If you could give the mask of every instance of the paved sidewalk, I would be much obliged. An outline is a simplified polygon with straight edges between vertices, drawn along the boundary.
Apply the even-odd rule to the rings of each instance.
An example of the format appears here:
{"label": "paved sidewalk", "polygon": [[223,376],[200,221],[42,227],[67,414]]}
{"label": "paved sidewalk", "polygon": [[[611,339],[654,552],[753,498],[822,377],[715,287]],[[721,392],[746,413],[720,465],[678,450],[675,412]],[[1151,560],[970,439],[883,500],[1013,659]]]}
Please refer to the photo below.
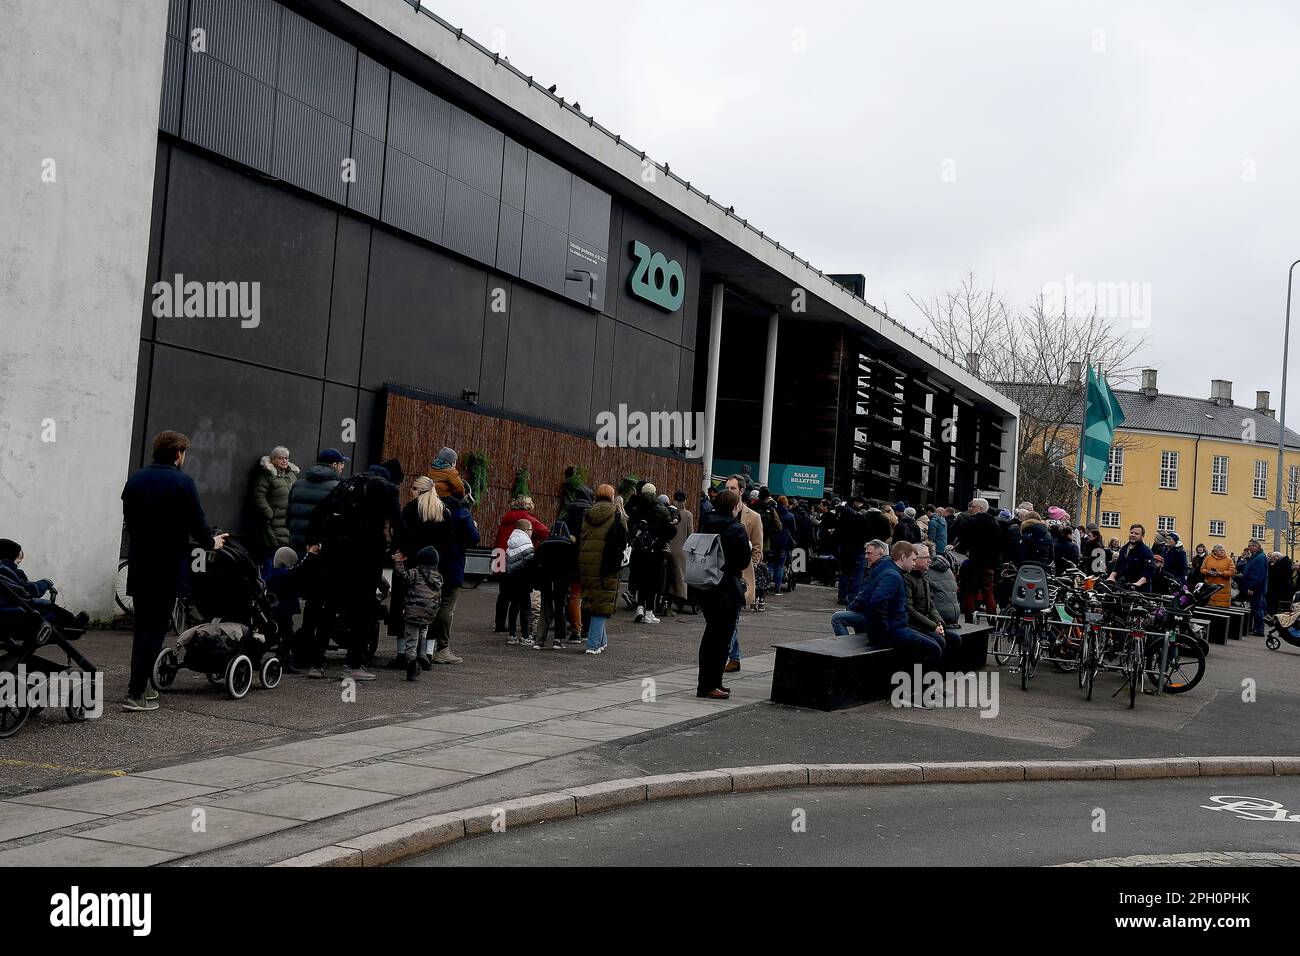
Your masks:
{"label": "paved sidewalk", "polygon": [[[694,668],[673,670],[381,726],[326,735],[0,800],[0,866],[39,865],[53,866],[148,865],[173,862],[312,823],[326,822],[357,810],[418,795],[420,815],[428,812],[430,792],[446,789],[442,802],[457,802],[457,785],[560,755],[712,717],[767,698],[774,654],[746,658],[743,675],[732,675],[733,699],[721,703],[696,698]],[[473,805],[475,788],[466,788],[463,806]]]}

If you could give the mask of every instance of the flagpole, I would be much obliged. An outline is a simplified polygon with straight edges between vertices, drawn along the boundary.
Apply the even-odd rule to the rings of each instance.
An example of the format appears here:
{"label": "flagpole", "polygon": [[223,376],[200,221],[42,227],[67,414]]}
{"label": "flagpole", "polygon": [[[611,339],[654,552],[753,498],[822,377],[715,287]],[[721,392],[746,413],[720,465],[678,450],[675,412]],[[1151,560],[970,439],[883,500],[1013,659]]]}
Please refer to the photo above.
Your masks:
{"label": "flagpole", "polygon": [[[1084,432],[1087,422],[1087,385],[1085,381],[1082,391],[1083,399],[1083,407],[1080,413],[1080,420],[1078,434],[1078,449],[1076,467],[1076,479],[1078,486],[1078,497],[1074,513],[1076,517],[1082,512],[1083,502],[1083,462]],[[1091,358],[1090,353],[1085,356],[1085,368],[1091,371]]]}

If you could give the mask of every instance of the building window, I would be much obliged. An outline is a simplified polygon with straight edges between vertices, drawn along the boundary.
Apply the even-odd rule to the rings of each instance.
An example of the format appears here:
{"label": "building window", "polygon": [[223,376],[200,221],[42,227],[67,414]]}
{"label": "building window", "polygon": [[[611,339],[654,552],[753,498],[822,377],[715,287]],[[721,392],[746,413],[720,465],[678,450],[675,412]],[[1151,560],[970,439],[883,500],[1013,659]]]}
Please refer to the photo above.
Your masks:
{"label": "building window", "polygon": [[1222,520],[1211,520],[1209,523],[1209,535],[1212,537],[1224,537],[1226,533],[1226,523]]}
{"label": "building window", "polygon": [[1264,525],[1251,524],[1251,537],[1262,542],[1265,538],[1267,529]]}
{"label": "building window", "polygon": [[1109,528],[1118,528],[1121,526],[1120,521],[1120,513],[1112,511],[1103,511],[1101,514],[1100,527]]}
{"label": "building window", "polygon": [[1157,531],[1167,533],[1176,531],[1174,516],[1157,516]]}
{"label": "building window", "polygon": [[1211,491],[1215,494],[1226,494],[1228,477],[1228,457],[1216,455],[1213,459],[1212,470],[1212,484]]}
{"label": "building window", "polygon": [[1298,492],[1300,492],[1300,465],[1290,465],[1288,469],[1288,488],[1287,501],[1293,504],[1297,502]]}
{"label": "building window", "polygon": [[1178,489],[1178,477],[1179,451],[1162,451],[1161,456],[1160,488],[1174,490]]}
{"label": "building window", "polygon": [[1266,498],[1267,492],[1267,482],[1268,462],[1265,460],[1256,460],[1254,466],[1254,471],[1253,494],[1255,498],[1260,499]]}
{"label": "building window", "polygon": [[1103,480],[1105,484],[1123,484],[1124,450],[1122,446],[1112,445],[1109,452],[1109,464]]}

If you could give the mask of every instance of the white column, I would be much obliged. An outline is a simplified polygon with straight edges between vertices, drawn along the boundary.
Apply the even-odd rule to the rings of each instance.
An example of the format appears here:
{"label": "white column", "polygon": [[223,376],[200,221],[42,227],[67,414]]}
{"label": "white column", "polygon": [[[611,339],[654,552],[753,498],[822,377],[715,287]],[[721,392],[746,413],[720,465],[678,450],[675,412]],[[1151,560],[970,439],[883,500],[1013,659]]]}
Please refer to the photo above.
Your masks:
{"label": "white column", "polygon": [[713,469],[715,428],[722,325],[723,304],[726,284],[720,279],[714,283],[712,293],[710,328],[708,344],[708,360],[704,417],[703,480],[703,490],[707,490]]}
{"label": "white column", "polygon": [[778,336],[779,312],[773,312],[769,320],[764,380],[759,457],[759,484],[769,485],[770,451],[774,398],[774,390]]}

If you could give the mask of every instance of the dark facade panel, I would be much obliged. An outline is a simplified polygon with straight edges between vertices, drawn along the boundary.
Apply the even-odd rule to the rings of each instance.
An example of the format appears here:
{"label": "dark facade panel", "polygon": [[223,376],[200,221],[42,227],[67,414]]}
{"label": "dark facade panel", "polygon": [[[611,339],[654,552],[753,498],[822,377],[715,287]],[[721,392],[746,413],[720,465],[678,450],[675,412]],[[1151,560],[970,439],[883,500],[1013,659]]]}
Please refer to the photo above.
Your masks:
{"label": "dark facade panel", "polygon": [[566,170],[530,149],[528,156],[528,164],[524,212],[566,234],[568,230],[573,175]]}
{"label": "dark facade panel", "polygon": [[[160,272],[162,278],[174,285],[177,273],[183,276],[183,282],[258,283],[256,325],[238,315],[157,318],[156,340],[289,371],[319,376],[324,372],[327,321],[334,254],[337,213],[311,200],[266,185],[255,179],[176,148],[172,153]],[[252,286],[246,286],[246,303],[252,305]]]}
{"label": "dark facade panel", "polygon": [[477,389],[480,377],[486,273],[378,228],[372,236],[361,385],[376,391],[388,381],[459,396],[464,388]]}
{"label": "dark facade panel", "polygon": [[348,157],[350,131],[347,125],[283,93],[279,93],[276,114],[276,136],[272,173],[277,177],[342,205],[347,199],[347,184],[343,178],[343,160]]}
{"label": "dark facade panel", "polygon": [[[478,388],[480,404],[501,407],[505,402],[506,358],[509,338],[510,310],[513,293],[512,283],[500,276],[489,275],[487,282],[487,296],[485,307],[481,373]],[[494,310],[494,303],[502,303],[502,311]]]}
{"label": "dark facade panel", "polygon": [[[528,288],[516,286],[513,291],[504,406],[509,411],[548,420],[576,428],[591,430],[592,426],[588,418],[592,389],[595,318],[561,302]],[[564,369],[564,374],[556,375],[556,369]]]}
{"label": "dark facade panel", "polygon": [[608,245],[611,198],[609,194],[574,175],[572,182],[572,193],[568,232],[570,236],[602,252],[608,252]]}
{"label": "dark facade panel", "polygon": [[185,103],[181,127],[181,138],[264,172],[270,173],[273,151],[275,98],[275,89],[205,54],[189,53],[184,97]]}
{"label": "dark facade panel", "polygon": [[519,210],[524,210],[528,156],[528,149],[506,136],[504,144],[501,196],[503,202]]}
{"label": "dark facade panel", "polygon": [[169,0],[168,6],[167,29],[167,36],[178,39],[187,39],[187,34],[186,24],[188,11],[188,0]]}
{"label": "dark facade panel", "polygon": [[394,74],[391,78],[387,143],[389,147],[397,149],[444,173],[447,168],[449,142],[450,106],[447,102],[400,75]]}
{"label": "dark facade panel", "polygon": [[611,404],[612,389],[615,372],[615,340],[616,330],[614,321],[604,316],[597,316],[593,371],[593,379],[590,414],[590,427],[595,428],[597,413],[608,410],[615,410]]}
{"label": "dark facade panel", "polygon": [[177,429],[192,438],[184,469],[195,480],[209,524],[235,533],[249,526],[247,510],[251,482],[258,459],[279,443],[287,446],[300,467],[313,461],[320,430],[322,388],[318,381],[213,356],[155,345],[146,433],[149,437],[164,429]]}
{"label": "dark facade panel", "polygon": [[345,124],[352,123],[357,50],[354,46],[287,9],[283,14],[279,59],[278,87],[281,91]]}
{"label": "dark facade panel", "polygon": [[565,274],[568,251],[568,240],[565,233],[526,214],[524,218],[520,271],[520,278],[553,292],[563,294],[565,290]]}
{"label": "dark facade panel", "polygon": [[358,54],[354,111],[353,122],[356,129],[382,142],[386,138],[390,70],[363,54]]}
{"label": "dark facade panel", "polygon": [[165,42],[163,81],[160,104],[159,128],[165,132],[175,135],[179,135],[185,53],[185,44],[180,40],[169,37]]}
{"label": "dark facade panel", "polygon": [[615,410],[620,403],[626,403],[630,409],[646,412],[677,410],[678,386],[680,371],[680,350],[671,344],[620,323],[616,323],[614,353],[614,369],[611,388],[610,407]]}
{"label": "dark facade panel", "polygon": [[[305,447],[298,454],[298,462],[305,472],[307,465],[315,461],[315,454],[326,448],[334,448],[353,460],[346,468],[345,474],[364,470],[370,461],[357,463],[358,436],[361,424],[358,417],[359,389],[326,382],[324,386],[320,423],[316,447],[309,449]],[[368,458],[364,451],[361,457]],[[353,441],[344,441],[349,437]]]}
{"label": "dark facade panel", "polygon": [[707,301],[711,305],[712,287],[701,287],[702,267],[702,259],[697,247],[691,246],[688,251],[687,260],[683,263],[686,279],[686,289],[681,312],[683,321],[680,342],[684,348],[694,349],[696,345],[701,301]]}
{"label": "dark facade panel", "polygon": [[384,222],[435,243],[442,242],[446,179],[446,175],[398,150],[389,148],[386,152],[381,218]]}
{"label": "dark facade panel", "polygon": [[495,265],[497,248],[497,230],[501,204],[497,199],[459,181],[451,176],[447,179],[443,242],[446,247],[490,266]]}
{"label": "dark facade panel", "polygon": [[499,209],[500,215],[498,230],[496,260],[496,268],[512,276],[519,277],[523,236],[523,223],[524,213],[503,203]]}
{"label": "dark facade panel", "polygon": [[[691,347],[694,339],[683,339],[685,314],[692,285],[698,285],[698,278],[689,271],[689,246],[682,236],[633,209],[624,207],[621,246],[610,255],[618,264],[610,270],[612,275],[617,275],[622,297],[618,310],[618,320],[676,343]],[[640,298],[627,294],[631,278],[639,262],[629,251],[633,241],[641,241],[653,253],[658,252],[681,266],[686,288],[681,307],[670,313]]]}
{"label": "dark facade panel", "polygon": [[[607,258],[603,252],[591,249],[571,237],[567,240],[565,282],[565,296],[585,307],[600,311],[605,297],[608,272]],[[572,274],[578,274],[580,278],[568,278]]]}
{"label": "dark facade panel", "polygon": [[153,343],[147,340],[141,339],[138,357],[135,402],[136,413],[133,417],[132,434],[130,450],[130,465],[132,469],[139,467],[151,459],[152,434],[146,435],[146,416],[142,412],[147,406],[147,398],[150,383]]}
{"label": "dark facade panel", "polygon": [[354,161],[354,181],[347,183],[347,204],[349,208],[374,218],[380,218],[383,188],[384,158],[384,149],[381,142],[357,130],[353,130],[350,156]]}
{"label": "dark facade panel", "polygon": [[496,199],[500,199],[504,134],[453,105],[450,109],[450,138],[448,172],[451,176]]}
{"label": "dark facade panel", "polygon": [[283,8],[272,0],[192,0],[190,31],[202,29],[205,35],[206,51],[195,56],[209,56],[271,86],[276,83],[279,37]]}
{"label": "dark facade panel", "polygon": [[364,325],[371,225],[345,215],[339,218],[334,254],[332,293],[330,303],[328,347],[325,374],[328,379],[354,385],[359,381]]}
{"label": "dark facade panel", "polygon": [[[677,400],[675,408],[685,413],[695,408],[693,401],[693,387],[695,364],[695,353],[683,348],[680,352],[680,363]],[[703,434],[693,434],[694,438],[698,439],[702,442]]]}
{"label": "dark facade panel", "polygon": [[168,172],[172,147],[165,141],[159,140],[156,150],[155,170],[150,217],[150,233],[141,320],[141,338],[153,339],[156,320],[153,314],[151,289],[158,276],[161,258],[162,228],[167,204],[166,195]]}

